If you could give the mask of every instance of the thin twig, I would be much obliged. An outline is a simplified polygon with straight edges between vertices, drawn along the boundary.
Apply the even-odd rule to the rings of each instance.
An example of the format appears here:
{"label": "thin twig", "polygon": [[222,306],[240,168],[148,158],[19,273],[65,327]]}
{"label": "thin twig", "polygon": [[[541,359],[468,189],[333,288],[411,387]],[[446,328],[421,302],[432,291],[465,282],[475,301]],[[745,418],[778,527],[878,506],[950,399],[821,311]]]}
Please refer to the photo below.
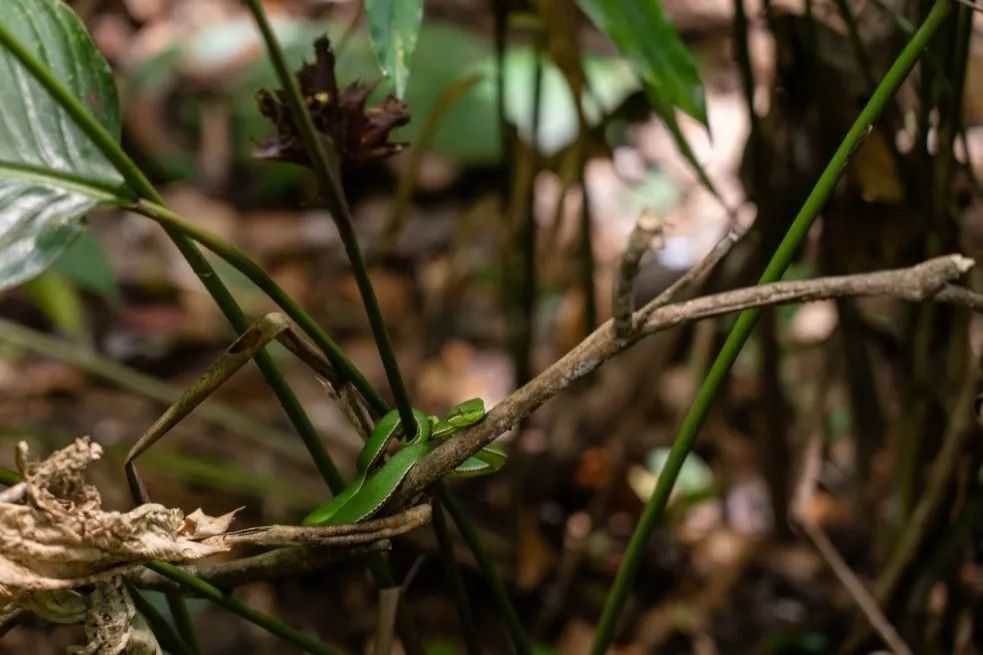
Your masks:
{"label": "thin twig", "polygon": [[425,525],[431,517],[431,509],[429,505],[419,505],[397,514],[360,523],[334,526],[312,527],[285,525],[263,526],[225,533],[204,539],[204,543],[215,545],[242,546],[294,546],[298,545],[317,546],[348,546],[368,543],[401,535]]}
{"label": "thin twig", "polygon": [[656,310],[672,301],[683,289],[705,277],[730,251],[740,238],[740,233],[730,228],[726,233],[701,260],[640,310],[637,314],[636,322],[645,322],[652,313]]}
{"label": "thin twig", "polygon": [[[261,554],[213,564],[188,564],[177,567],[182,571],[218,588],[229,589],[251,583],[310,573],[321,570],[337,562],[350,560],[369,553],[378,553],[389,549],[389,541],[378,541],[354,548],[346,547],[332,547],[294,546],[275,549]],[[190,591],[177,583],[146,568],[137,568],[126,572],[126,578],[137,587],[162,591]],[[191,590],[191,595],[200,595]]]}
{"label": "thin twig", "polygon": [[650,249],[660,250],[664,245],[663,234],[663,221],[656,211],[647,207],[641,212],[629,237],[628,244],[621,258],[613,288],[613,316],[615,336],[620,339],[628,337],[633,329],[634,296],[635,286],[642,258]]}
{"label": "thin twig", "polygon": [[551,366],[489,411],[485,420],[458,433],[455,438],[442,444],[412,469],[393,501],[395,507],[408,504],[415,495],[446,475],[462,462],[509,429],[553,396],[644,337],[685,324],[746,309],[843,297],[881,295],[916,301],[929,299],[979,310],[983,309],[983,296],[945,285],[961,276],[971,264],[971,260],[959,255],[949,255],[926,261],[913,267],[856,275],[828,277],[805,281],[779,282],[715,294],[661,307],[650,313],[644,321],[635,321],[636,330],[628,340],[614,340],[611,321],[603,325]]}

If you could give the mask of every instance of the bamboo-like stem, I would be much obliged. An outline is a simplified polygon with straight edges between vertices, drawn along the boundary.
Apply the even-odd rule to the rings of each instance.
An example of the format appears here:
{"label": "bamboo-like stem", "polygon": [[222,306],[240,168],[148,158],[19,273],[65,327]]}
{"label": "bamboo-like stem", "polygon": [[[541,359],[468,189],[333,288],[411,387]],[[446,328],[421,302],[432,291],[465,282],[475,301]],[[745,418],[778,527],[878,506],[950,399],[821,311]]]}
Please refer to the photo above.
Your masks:
{"label": "bamboo-like stem", "polygon": [[161,612],[151,603],[134,587],[124,580],[124,585],[137,611],[141,614],[162,648],[172,655],[200,655],[200,652],[194,651],[179,635],[174,626],[170,624]]}
{"label": "bamboo-like stem", "polygon": [[447,579],[453,590],[457,607],[461,632],[467,655],[480,655],[481,651],[480,640],[471,609],[470,603],[461,573],[453,554],[453,545],[442,507],[439,503],[435,503],[432,515],[432,522],[439,547],[443,555],[442,559]]}
{"label": "bamboo-like stem", "polygon": [[462,536],[474,554],[504,621],[514,648],[519,655],[532,655],[532,646],[517,613],[509,600],[508,593],[502,580],[495,570],[494,565],[477,532],[468,520],[458,520],[465,517],[465,511],[455,499],[449,494],[441,482],[436,488],[436,496],[451,515],[457,525]]}
{"label": "bamboo-like stem", "polygon": [[[94,118],[78,98],[27,48],[4,25],[0,24],[0,44],[16,57],[19,61],[65,111],[121,175],[132,193],[141,198],[157,203],[163,203],[161,196],[134,162],[129,158],[109,132]],[[320,473],[330,487],[336,490],[342,486],[340,475],[326,451],[312,423],[295,395],[268,353],[261,351],[254,357],[258,367],[303,441]],[[167,233],[237,333],[245,332],[249,322],[239,306],[212,266],[190,239],[177,231],[168,228]]]}
{"label": "bamboo-like stem", "polygon": [[[335,221],[352,267],[387,376],[401,422],[408,434],[413,432],[414,421],[409,398],[368,272],[352,224],[350,211],[340,179],[340,165],[332,144],[318,133],[293,75],[289,69],[281,47],[259,0],[245,0],[245,4],[257,23],[284,91],[294,120],[300,132],[313,165],[316,179],[324,199]],[[475,538],[468,540],[470,547],[483,549],[475,529],[464,511],[451,514],[462,534],[469,533]],[[420,643],[412,643],[415,632],[403,611],[398,618],[400,630],[406,649],[423,652]],[[387,567],[380,560],[372,567],[378,583],[385,588],[379,577]],[[494,569],[482,567],[484,575],[494,577]]]}
{"label": "bamboo-like stem", "polygon": [[199,642],[196,630],[185,599],[181,594],[169,591],[166,595],[168,606],[171,612],[177,631],[187,646],[190,655],[204,655]]}
{"label": "bamboo-like stem", "polygon": [[278,637],[293,644],[312,655],[339,655],[337,651],[323,643],[249,606],[230,594],[224,593],[216,587],[204,582],[169,563],[160,561],[147,563],[146,567],[177,583],[197,595],[202,596],[261,627]]}
{"label": "bamboo-like stem", "polygon": [[[4,25],[0,24],[0,44],[13,54],[71,117],[106,158],[120,173],[138,199],[162,205],[163,200],[154,187],[101,124],[90,114],[84,106],[39,59],[18,40]],[[302,406],[268,353],[260,350],[254,358],[257,365],[304,442],[319,472],[335,494],[344,487],[344,482]],[[211,265],[190,239],[178,230],[170,228],[165,230],[235,330],[240,333],[248,329],[248,320]],[[368,556],[368,565],[378,581],[392,580],[386,563],[377,553]],[[270,617],[250,611],[240,614],[250,620],[261,617],[265,628],[291,635],[292,629]],[[403,643],[410,655],[422,655],[423,651],[418,639],[407,639]],[[415,630],[410,623],[405,629],[401,621],[401,634],[415,635]]]}
{"label": "bamboo-like stem", "polygon": [[[624,559],[606,600],[591,652],[595,655],[603,655],[613,640],[616,626],[650,536],[663,517],[670,494],[685,460],[717,394],[760,315],[760,307],[741,312],[699,390],[689,412],[683,420],[655,489],[630,540]],[[774,282],[783,275],[802,241],[841,177],[852,155],[919,58],[924,47],[939,28],[950,9],[950,0],[936,0],[925,21],[905,47],[881,81],[826,167],[760,278],[759,285]]]}
{"label": "bamboo-like stem", "polygon": [[175,230],[201,244],[224,260],[254,283],[288,315],[320,349],[345,378],[351,381],[364,396],[373,410],[382,414],[389,410],[387,403],[320,325],[308,314],[269,276],[264,269],[243,251],[177,213],[158,203],[141,200],[134,203],[133,210],[159,223],[166,229]]}
{"label": "bamboo-like stem", "polygon": [[293,118],[308,152],[321,194],[335,222],[352,268],[404,430],[409,434],[413,433],[414,420],[410,401],[363,256],[354,230],[350,211],[340,179],[339,159],[331,144],[319,134],[293,75],[260,0],[245,0],[246,5],[257,24],[282,87]]}

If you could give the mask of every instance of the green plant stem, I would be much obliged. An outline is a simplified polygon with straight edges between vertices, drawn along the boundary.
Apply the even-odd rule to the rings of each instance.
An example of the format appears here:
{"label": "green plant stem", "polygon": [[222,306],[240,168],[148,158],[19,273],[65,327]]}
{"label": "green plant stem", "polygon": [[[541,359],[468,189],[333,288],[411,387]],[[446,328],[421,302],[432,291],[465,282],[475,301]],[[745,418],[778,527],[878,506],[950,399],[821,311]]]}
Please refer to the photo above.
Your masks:
{"label": "green plant stem", "polygon": [[[27,48],[4,26],[0,23],[0,44],[10,51],[70,116],[98,149],[123,177],[131,191],[140,198],[163,205],[163,199],[138,167],[126,154],[110,133],[89,112],[79,99]],[[258,353],[254,359],[258,367],[303,441],[321,475],[331,488],[340,489],[343,485],[340,475],[327,453],[312,423],[269,354],[265,350]],[[168,235],[237,333],[242,333],[249,327],[247,318],[212,266],[190,239],[172,228],[164,228]]]}
{"label": "green plant stem", "polygon": [[231,265],[255,284],[285,312],[324,353],[341,374],[352,382],[363,395],[373,410],[382,413],[388,411],[386,402],[320,325],[308,314],[268,275],[264,269],[240,249],[204,229],[177,213],[158,203],[141,200],[132,205],[133,210],[157,222],[167,230],[174,230],[201,244]]}
{"label": "green plant stem", "polygon": [[[696,395],[693,403],[679,429],[666,463],[629,543],[621,566],[606,600],[591,652],[595,655],[603,655],[613,640],[615,627],[625,603],[644,551],[652,532],[663,517],[669,497],[687,455],[715,397],[753,328],[761,309],[742,311]],[[950,9],[951,0],[936,0],[924,22],[905,47],[879,84],[821,175],[760,278],[759,285],[778,280],[784,273],[813,222],[832,192],[843,173],[851,156],[917,61],[922,50],[937,30]]]}
{"label": "green plant stem", "polygon": [[162,648],[172,655],[201,655],[197,652],[193,652],[187,643],[180,637],[175,629],[155,606],[146,599],[140,591],[124,579],[124,584],[137,610],[144,618],[154,634]]}
{"label": "green plant stem", "polygon": [[466,588],[454,554],[453,543],[447,526],[443,508],[439,502],[435,502],[432,511],[432,523],[440,551],[447,579],[453,590],[457,607],[461,631],[467,654],[472,655],[480,655],[481,651],[480,641],[474,620]]}
{"label": "green plant stem", "polygon": [[183,571],[178,567],[166,562],[155,561],[147,564],[148,568],[178,584],[197,595],[202,596],[261,627],[278,637],[295,645],[311,655],[338,655],[338,652],[325,644],[294,629],[266,614],[250,607],[230,594],[224,593],[217,588]]}
{"label": "green plant stem", "polygon": [[350,262],[405,433],[412,434],[415,425],[410,401],[361,250],[353,226],[350,211],[340,179],[340,167],[337,154],[326,140],[317,131],[309,111],[263,8],[260,0],[245,0],[245,4],[253,16],[261,33],[275,70],[283,88],[293,119],[299,130],[312,163],[320,191],[335,222]]}
{"label": "green plant stem", "polygon": [[[409,398],[371,281],[352,224],[350,211],[340,179],[340,167],[337,154],[330,143],[318,133],[293,75],[289,69],[284,54],[259,0],[244,0],[259,28],[284,91],[294,120],[299,129],[314,168],[315,176],[325,202],[335,221],[352,267],[387,376],[401,422],[407,432],[412,434],[415,423]],[[473,549],[484,547],[464,511],[454,513],[454,520],[462,534],[469,531],[473,538],[469,542]],[[401,611],[398,616],[400,632],[407,650],[423,650],[418,642],[413,644],[413,635],[403,631],[413,626]],[[389,576],[388,567],[376,566],[377,580],[384,589],[386,585],[377,577],[384,572]],[[486,576],[495,576],[494,568],[482,569]],[[451,498],[442,485],[436,485],[446,498]],[[388,411],[388,407],[378,407],[380,415]]]}
{"label": "green plant stem", "polygon": [[462,536],[472,551],[490,589],[493,598],[506,624],[514,650],[520,655],[530,655],[532,651],[531,643],[509,598],[507,590],[479,536],[475,528],[466,518],[465,511],[447,490],[443,483],[438,483],[435,488],[437,498],[452,516]]}
{"label": "green plant stem", "polygon": [[[147,201],[162,204],[162,198],[136,165],[125,153],[116,141],[82,104],[32,52],[22,45],[7,28],[0,23],[0,44],[9,50],[72,118],[104,156],[113,164],[136,195]],[[338,493],[344,486],[344,482],[302,406],[268,353],[263,349],[254,358],[255,362],[305,444],[319,472],[333,492]],[[206,258],[188,237],[173,228],[164,229],[205,287],[237,333],[242,333],[249,327],[247,318]],[[294,630],[246,607],[243,616],[250,620],[262,619],[262,625],[276,634],[294,635]],[[423,649],[406,646],[411,655],[420,655]],[[180,574],[193,582],[199,582],[191,576]],[[328,649],[310,652],[333,652]],[[380,558],[378,564],[384,567],[384,561]]]}
{"label": "green plant stem", "polygon": [[176,628],[181,638],[187,646],[188,650],[191,655],[203,655],[203,653],[192,618],[188,609],[186,600],[180,593],[172,592],[167,592],[166,597]]}

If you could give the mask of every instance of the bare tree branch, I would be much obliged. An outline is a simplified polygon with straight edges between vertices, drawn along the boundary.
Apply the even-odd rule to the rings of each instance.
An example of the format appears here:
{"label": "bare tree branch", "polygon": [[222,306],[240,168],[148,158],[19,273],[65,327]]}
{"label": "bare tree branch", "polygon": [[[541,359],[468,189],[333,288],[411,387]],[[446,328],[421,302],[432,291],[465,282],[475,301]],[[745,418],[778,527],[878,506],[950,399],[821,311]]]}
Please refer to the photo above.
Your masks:
{"label": "bare tree branch", "polygon": [[410,471],[391,506],[398,507],[407,505],[415,495],[446,475],[467,458],[498,437],[549,399],[608,360],[646,336],[674,327],[703,319],[752,308],[841,297],[882,295],[915,301],[930,299],[980,310],[983,305],[983,296],[946,286],[966,272],[974,262],[960,255],[947,255],[907,268],[854,275],[829,277],[804,281],[780,282],[715,294],[657,308],[641,322],[636,320],[634,332],[626,339],[615,339],[611,320],[605,323],[551,366],[491,409],[483,421],[462,431],[454,438],[442,444]]}
{"label": "bare tree branch", "polygon": [[350,546],[364,544],[401,535],[425,524],[431,518],[431,506],[425,503],[400,513],[359,523],[333,526],[311,527],[284,525],[263,526],[219,534],[202,541],[210,545],[247,546],[284,546],[297,545],[320,546]]}
{"label": "bare tree branch", "polygon": [[[184,571],[216,587],[226,589],[251,583],[320,570],[335,562],[354,558],[366,553],[389,550],[389,541],[378,541],[373,543],[352,548],[348,546],[332,547],[293,546],[275,549],[258,555],[212,564],[191,564],[179,567]],[[137,587],[162,591],[170,591],[187,594],[187,589],[153,571],[141,567],[126,573],[125,577]]]}
{"label": "bare tree branch", "polygon": [[634,322],[643,322],[657,309],[671,302],[682,289],[703,277],[716,266],[738,241],[740,237],[739,233],[733,229],[729,229],[725,234],[704,257],[701,261],[691,268],[639,311],[634,318]]}
{"label": "bare tree branch", "polygon": [[626,249],[622,256],[613,287],[613,298],[614,330],[616,338],[627,338],[633,330],[632,321],[634,310],[634,299],[635,283],[643,256],[651,249],[661,249],[664,243],[663,236],[663,222],[657,213],[651,208],[646,208],[640,214],[630,235]]}

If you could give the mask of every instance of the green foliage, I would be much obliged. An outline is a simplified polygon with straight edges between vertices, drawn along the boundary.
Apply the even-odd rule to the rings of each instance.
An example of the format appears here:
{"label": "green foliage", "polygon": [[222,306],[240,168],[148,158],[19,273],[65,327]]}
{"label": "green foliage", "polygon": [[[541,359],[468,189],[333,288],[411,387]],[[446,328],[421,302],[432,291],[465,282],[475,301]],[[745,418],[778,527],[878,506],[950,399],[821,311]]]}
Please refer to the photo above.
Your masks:
{"label": "green foliage", "polygon": [[[7,90],[0,120],[0,289],[26,281],[48,267],[83,230],[82,219],[96,205],[121,198],[122,177],[63,107],[59,106],[9,49],[0,50],[0,88]],[[52,71],[117,142],[121,131],[119,105],[112,76],[107,64],[74,14],[61,2],[35,2],[31,0],[7,0],[0,4],[0,24]]]}
{"label": "green foliage", "polygon": [[659,97],[658,106],[669,105],[680,109],[702,123],[707,124],[706,103],[702,85],[692,56],[680,39],[661,2],[654,0],[642,2],[612,2],[604,0],[577,0],[578,4],[596,26],[610,38],[633,66],[646,85],[650,95]]}
{"label": "green foliage", "polygon": [[52,324],[60,331],[74,338],[85,339],[87,334],[84,309],[78,288],[62,275],[52,269],[47,269],[25,284],[26,291]]}
{"label": "green foliage", "polygon": [[52,269],[81,288],[109,301],[118,301],[121,296],[120,290],[105,249],[98,239],[90,231],[85,231],[73,242],[55,263]]}
{"label": "green foliage", "polygon": [[405,92],[409,71],[410,60],[416,46],[422,22],[423,8],[423,0],[365,0],[365,8],[369,23],[372,46],[383,74],[394,81],[397,96],[402,98]]}

